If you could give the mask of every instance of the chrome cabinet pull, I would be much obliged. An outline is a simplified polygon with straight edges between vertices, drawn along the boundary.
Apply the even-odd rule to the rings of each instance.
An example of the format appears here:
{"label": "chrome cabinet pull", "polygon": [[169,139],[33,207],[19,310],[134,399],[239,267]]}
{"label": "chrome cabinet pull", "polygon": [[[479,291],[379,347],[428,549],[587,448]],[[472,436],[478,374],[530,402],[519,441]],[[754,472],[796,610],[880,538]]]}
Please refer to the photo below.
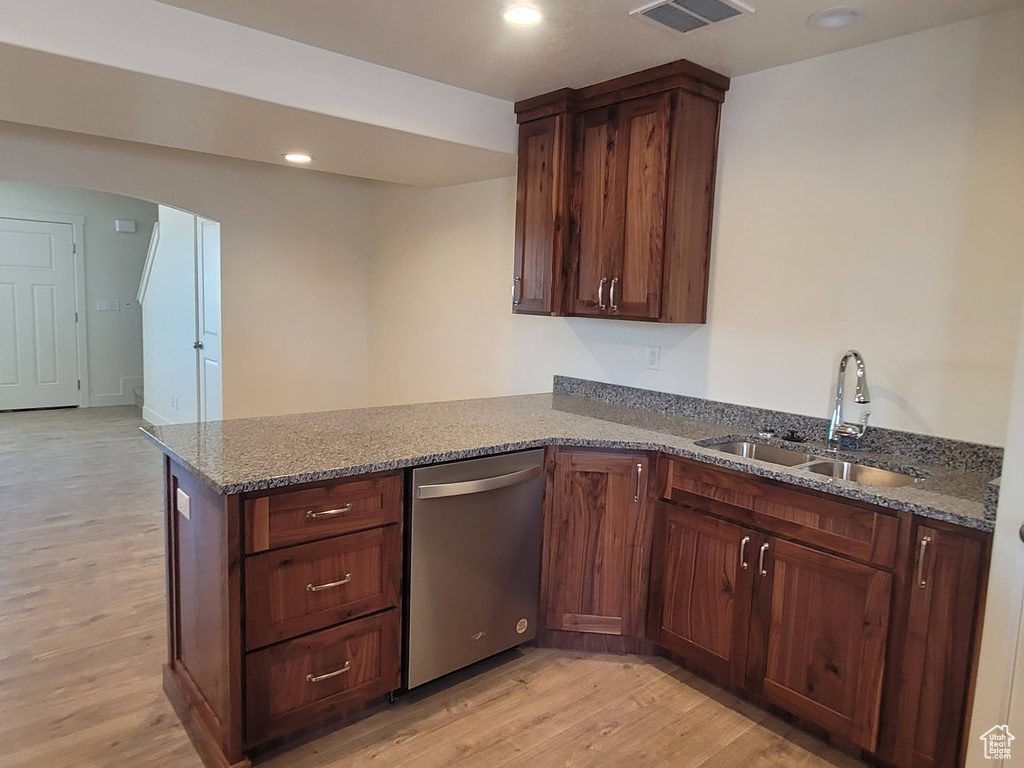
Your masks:
{"label": "chrome cabinet pull", "polygon": [[319,585],[307,584],[307,591],[313,593],[341,586],[350,583],[352,580],[352,574],[348,573],[344,578],[340,580]]}
{"label": "chrome cabinet pull", "polygon": [[739,554],[740,564],[742,569],[746,569],[750,566],[746,559],[746,547],[750,540],[750,536],[745,536],[741,541]]}
{"label": "chrome cabinet pull", "polygon": [[615,287],[620,278],[616,277],[612,279],[610,289],[610,304],[612,311],[618,311],[618,306],[616,302],[615,293]]}
{"label": "chrome cabinet pull", "polygon": [[764,566],[764,560],[766,551],[769,549],[769,543],[765,542],[760,548],[759,557],[759,569],[761,577],[767,576],[767,572]]}
{"label": "chrome cabinet pull", "polygon": [[340,508],[336,509],[321,511],[317,512],[312,510],[307,511],[307,519],[318,519],[336,516],[349,512],[353,509],[353,504],[350,502]]}
{"label": "chrome cabinet pull", "polygon": [[636,491],[634,497],[634,502],[638,502],[640,501],[643,466],[639,461],[636,465]]}
{"label": "chrome cabinet pull", "polygon": [[917,565],[917,580],[919,588],[925,588],[927,584],[924,578],[924,564],[927,547],[932,540],[931,536],[924,536],[921,540],[919,550]]}
{"label": "chrome cabinet pull", "polygon": [[512,295],[513,293],[513,306],[518,306],[520,303],[522,292],[521,278],[517,276],[514,279]]}
{"label": "chrome cabinet pull", "polygon": [[602,277],[599,282],[598,297],[598,305],[600,310],[604,310],[607,308],[604,302],[603,294],[604,286],[608,278]]}
{"label": "chrome cabinet pull", "polygon": [[310,683],[316,683],[333,678],[350,671],[351,665],[351,661],[346,661],[343,667],[331,672],[319,675],[307,674],[306,681]]}

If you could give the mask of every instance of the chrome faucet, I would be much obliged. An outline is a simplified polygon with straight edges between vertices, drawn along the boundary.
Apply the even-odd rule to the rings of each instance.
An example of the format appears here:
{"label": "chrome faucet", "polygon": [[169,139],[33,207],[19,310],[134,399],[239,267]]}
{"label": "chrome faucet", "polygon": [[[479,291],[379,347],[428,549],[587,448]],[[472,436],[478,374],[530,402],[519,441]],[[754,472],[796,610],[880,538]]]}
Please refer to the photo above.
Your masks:
{"label": "chrome faucet", "polygon": [[838,450],[841,446],[841,437],[847,436],[858,440],[863,437],[866,431],[870,410],[864,414],[861,424],[848,423],[844,421],[844,388],[847,363],[852,357],[856,363],[856,387],[855,402],[859,404],[866,404],[870,402],[870,395],[866,375],[866,369],[864,360],[858,351],[851,349],[844,354],[839,365],[835,397],[835,404],[828,431],[828,446],[830,450]]}

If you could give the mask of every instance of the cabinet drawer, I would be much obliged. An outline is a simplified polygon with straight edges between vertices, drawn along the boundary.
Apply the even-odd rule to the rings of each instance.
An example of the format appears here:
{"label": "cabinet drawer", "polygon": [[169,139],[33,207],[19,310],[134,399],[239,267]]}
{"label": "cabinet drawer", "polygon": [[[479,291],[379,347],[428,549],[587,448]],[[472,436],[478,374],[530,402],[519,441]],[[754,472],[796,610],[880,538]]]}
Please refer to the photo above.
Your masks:
{"label": "cabinet drawer", "polygon": [[401,472],[391,475],[345,481],[332,485],[253,498],[245,500],[245,553],[255,553],[401,521],[402,516],[403,482]]}
{"label": "cabinet drawer", "polygon": [[246,743],[251,747],[292,732],[332,720],[356,710],[400,686],[400,613],[396,609],[248,654],[246,661],[247,722]]}
{"label": "cabinet drawer", "polygon": [[898,517],[865,506],[845,502],[806,492],[734,471],[714,469],[700,462],[663,458],[659,476],[664,499],[838,553],[846,557],[890,569],[894,567],[898,529]]}
{"label": "cabinet drawer", "polygon": [[246,561],[247,648],[252,649],[398,605],[401,573],[401,526],[390,526],[287,548],[250,557]]}

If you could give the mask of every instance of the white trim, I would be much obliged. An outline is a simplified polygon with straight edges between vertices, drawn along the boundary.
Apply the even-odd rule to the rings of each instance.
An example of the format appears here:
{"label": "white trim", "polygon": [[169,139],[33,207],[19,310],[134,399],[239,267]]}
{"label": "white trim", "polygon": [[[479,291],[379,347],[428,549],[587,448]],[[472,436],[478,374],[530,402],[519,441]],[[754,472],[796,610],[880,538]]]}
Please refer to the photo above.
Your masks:
{"label": "white trim", "polygon": [[159,220],[154,223],[146,259],[143,270],[137,295],[137,300],[141,306],[144,302],[156,253],[159,242]]}
{"label": "white trim", "polygon": [[104,394],[95,394],[91,396],[90,405],[94,407],[122,405],[131,405],[135,403],[133,389],[138,386],[142,385],[144,380],[142,376],[136,376],[132,377],[121,377],[120,382],[120,391],[116,393]]}
{"label": "white trim", "polygon": [[159,426],[166,426],[175,423],[169,420],[168,420],[157,413],[152,409],[143,405],[142,412],[143,419],[151,424]]}
{"label": "white trim", "polygon": [[79,394],[79,407],[89,407],[90,403],[87,338],[87,309],[85,285],[85,246],[84,229],[85,217],[81,215],[5,209],[0,208],[0,217],[47,223],[66,224],[71,225],[73,229],[74,259],[76,291],[76,311],[78,319],[76,326],[77,336],[77,348],[78,378],[81,383]]}

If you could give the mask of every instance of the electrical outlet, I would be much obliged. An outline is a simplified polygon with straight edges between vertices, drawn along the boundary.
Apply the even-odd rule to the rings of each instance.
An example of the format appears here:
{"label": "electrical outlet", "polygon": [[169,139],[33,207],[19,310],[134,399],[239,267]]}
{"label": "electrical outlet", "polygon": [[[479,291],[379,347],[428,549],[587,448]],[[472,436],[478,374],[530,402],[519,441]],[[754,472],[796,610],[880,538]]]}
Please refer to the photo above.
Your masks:
{"label": "electrical outlet", "polygon": [[660,347],[654,346],[648,346],[646,350],[646,368],[649,370],[660,370]]}
{"label": "electrical outlet", "polygon": [[172,395],[170,399],[170,405],[173,410],[178,410],[178,395]]}

